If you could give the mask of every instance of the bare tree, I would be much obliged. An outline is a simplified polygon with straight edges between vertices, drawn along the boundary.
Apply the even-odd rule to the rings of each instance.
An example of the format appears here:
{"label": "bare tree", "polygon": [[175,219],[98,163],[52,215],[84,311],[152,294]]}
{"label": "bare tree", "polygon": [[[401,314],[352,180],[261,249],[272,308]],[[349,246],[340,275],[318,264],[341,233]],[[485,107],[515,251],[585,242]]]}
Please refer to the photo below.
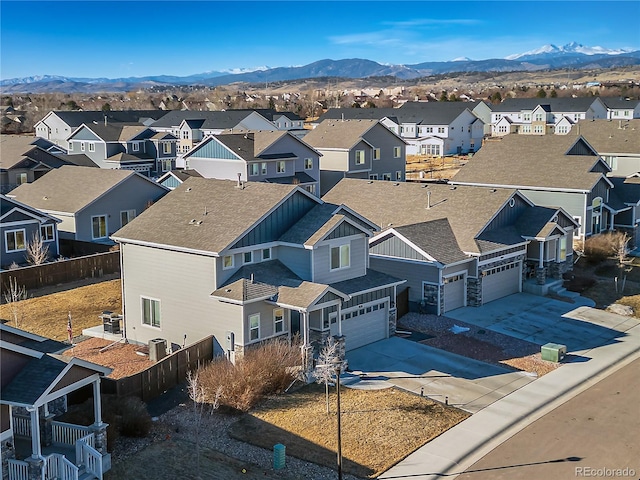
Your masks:
{"label": "bare tree", "polygon": [[335,341],[333,337],[329,336],[324,346],[320,351],[314,374],[317,383],[325,383],[326,409],[326,413],[330,414],[329,397],[329,383],[333,381],[336,373],[336,365],[340,360],[340,353],[337,342]]}
{"label": "bare tree", "polygon": [[619,276],[615,278],[615,283],[616,290],[623,294],[626,282],[626,275],[624,272],[625,265],[628,260],[628,254],[630,253],[630,249],[628,245],[631,238],[626,232],[618,232],[612,236],[611,241],[612,249],[618,262],[619,272]]}
{"label": "bare tree", "polygon": [[13,277],[9,277],[9,287],[3,294],[5,301],[8,305],[12,315],[14,322],[16,328],[20,328],[20,324],[23,316],[23,305],[21,301],[27,299],[27,292],[25,287],[18,285],[17,279]]}
{"label": "bare tree", "polygon": [[49,256],[49,246],[44,244],[42,236],[34,232],[33,236],[26,246],[26,259],[29,264],[34,265],[39,265],[44,263],[48,260]]}

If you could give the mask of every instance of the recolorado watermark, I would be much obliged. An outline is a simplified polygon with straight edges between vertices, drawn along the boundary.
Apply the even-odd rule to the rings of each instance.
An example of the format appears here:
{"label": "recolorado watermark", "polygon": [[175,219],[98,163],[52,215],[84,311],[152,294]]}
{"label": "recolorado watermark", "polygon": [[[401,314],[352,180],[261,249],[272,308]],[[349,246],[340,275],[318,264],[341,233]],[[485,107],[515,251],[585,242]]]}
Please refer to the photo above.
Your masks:
{"label": "recolorado watermark", "polygon": [[635,477],[636,471],[632,468],[627,467],[625,468],[605,468],[583,467],[575,467],[575,477],[582,477],[605,478],[616,478]]}

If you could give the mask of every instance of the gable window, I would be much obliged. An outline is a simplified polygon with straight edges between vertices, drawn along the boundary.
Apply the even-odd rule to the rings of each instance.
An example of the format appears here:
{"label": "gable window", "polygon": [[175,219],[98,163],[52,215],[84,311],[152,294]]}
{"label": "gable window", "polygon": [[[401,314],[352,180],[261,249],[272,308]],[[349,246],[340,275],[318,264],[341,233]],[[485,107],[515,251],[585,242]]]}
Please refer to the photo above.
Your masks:
{"label": "gable window", "polygon": [[88,144],[89,150],[89,152],[95,152],[95,143],[92,142]]}
{"label": "gable window", "polygon": [[54,226],[52,225],[41,225],[40,229],[40,233],[42,240],[43,241],[47,242],[48,241],[53,241],[55,238]]}
{"label": "gable window", "polygon": [[233,255],[225,255],[227,256],[223,256],[222,261],[223,265],[223,269],[229,269],[234,267],[234,259]]}
{"label": "gable window", "polygon": [[355,164],[357,165],[361,165],[365,163],[365,154],[364,150],[356,150],[355,153]]}
{"label": "gable window", "polygon": [[133,143],[132,146],[132,151],[137,152],[139,151],[139,143]]}
{"label": "gable window", "polygon": [[251,341],[260,339],[260,314],[258,313],[254,314],[248,316],[249,321],[249,325],[250,333],[249,337]]}
{"label": "gable window", "polygon": [[507,133],[507,126],[505,125],[500,125],[498,129],[498,132],[501,133]]}
{"label": "gable window", "polygon": [[253,252],[251,251],[247,251],[249,252],[244,252],[243,257],[243,264],[246,264],[253,263]]}
{"label": "gable window", "polygon": [[123,227],[129,223],[130,221],[134,219],[136,215],[136,211],[134,210],[126,210],[120,212],[121,226]]}
{"label": "gable window", "polygon": [[101,239],[107,237],[107,219],[105,215],[98,216],[92,216],[92,239]]}
{"label": "gable window", "polygon": [[171,154],[172,149],[171,147],[171,143],[169,142],[163,142],[163,153],[166,154]]}
{"label": "gable window", "polygon": [[274,333],[280,333],[284,331],[284,309],[280,308],[276,309],[275,308],[273,312],[274,318]]}
{"label": "gable window", "polygon": [[278,161],[276,167],[276,172],[280,174],[281,173],[285,173],[286,171],[286,162],[284,161]]}
{"label": "gable window", "polygon": [[375,160],[379,160],[381,157],[380,148],[375,148],[373,152],[373,159]]}
{"label": "gable window", "polygon": [[346,268],[350,266],[350,244],[346,244],[331,248],[331,270]]}
{"label": "gable window", "polygon": [[160,308],[160,301],[156,299],[141,297],[142,305],[142,323],[146,325],[159,328],[161,319]]}
{"label": "gable window", "polygon": [[398,147],[394,147],[394,158],[400,158],[401,156],[401,147],[397,146]]}
{"label": "gable window", "polygon": [[249,175],[251,176],[255,176],[259,175],[260,171],[260,164],[256,163],[250,163],[249,166]]}
{"label": "gable window", "polygon": [[272,259],[271,258],[271,249],[269,248],[267,248],[262,250],[262,259],[263,261]]}
{"label": "gable window", "polygon": [[16,175],[17,184],[19,185],[23,185],[21,184],[27,183],[28,179],[27,173],[20,173]]}
{"label": "gable window", "polygon": [[81,148],[80,149],[83,153],[85,150],[85,143],[83,142],[81,142],[80,145]]}
{"label": "gable window", "polygon": [[22,251],[26,249],[25,238],[25,232],[24,228],[19,230],[5,231],[5,238],[6,252]]}
{"label": "gable window", "polygon": [[305,158],[304,161],[304,169],[309,170],[309,169],[313,169],[313,159],[311,158]]}

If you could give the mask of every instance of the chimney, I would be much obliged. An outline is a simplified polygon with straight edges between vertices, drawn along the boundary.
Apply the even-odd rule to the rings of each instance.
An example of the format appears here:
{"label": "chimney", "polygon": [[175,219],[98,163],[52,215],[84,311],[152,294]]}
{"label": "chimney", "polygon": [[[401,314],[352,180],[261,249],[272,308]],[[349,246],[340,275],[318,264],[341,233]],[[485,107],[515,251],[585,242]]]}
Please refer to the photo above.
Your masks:
{"label": "chimney", "polygon": [[425,208],[430,209],[431,207],[431,191],[427,191],[427,207]]}

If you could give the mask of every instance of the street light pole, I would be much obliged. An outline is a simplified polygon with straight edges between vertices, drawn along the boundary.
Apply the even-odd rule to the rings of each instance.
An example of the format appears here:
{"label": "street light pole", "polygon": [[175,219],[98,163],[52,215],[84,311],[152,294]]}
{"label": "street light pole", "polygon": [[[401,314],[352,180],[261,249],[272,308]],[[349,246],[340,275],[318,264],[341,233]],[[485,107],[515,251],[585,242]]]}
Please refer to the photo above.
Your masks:
{"label": "street light pole", "polygon": [[341,418],[340,395],[340,381],[341,365],[336,366],[336,380],[337,402],[337,441],[338,439],[337,448],[337,458],[338,480],[342,480],[342,463],[341,440]]}

